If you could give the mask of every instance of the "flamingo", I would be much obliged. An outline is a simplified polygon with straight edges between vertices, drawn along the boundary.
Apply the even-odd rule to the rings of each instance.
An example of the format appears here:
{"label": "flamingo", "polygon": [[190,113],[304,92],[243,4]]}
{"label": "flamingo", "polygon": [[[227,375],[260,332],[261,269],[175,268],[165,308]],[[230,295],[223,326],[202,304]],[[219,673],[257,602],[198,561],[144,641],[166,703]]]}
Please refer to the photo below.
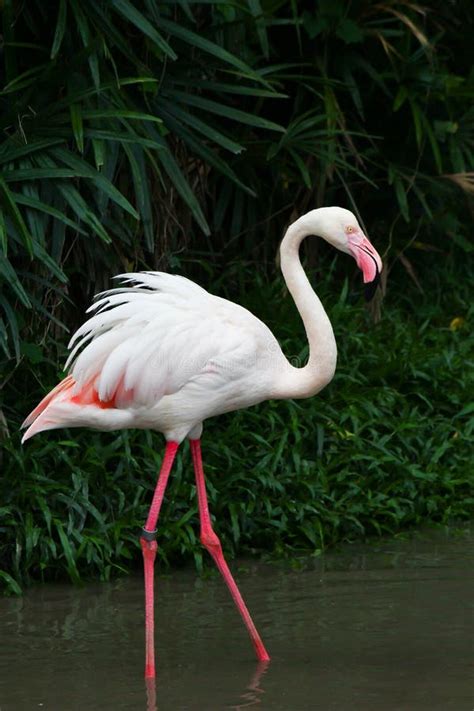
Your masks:
{"label": "flamingo", "polygon": [[280,247],[280,262],[283,276],[303,321],[309,344],[309,359],[304,367],[296,368],[287,360],[270,328],[242,306],[211,294],[193,282],[181,276],[158,272],[119,274],[123,286],[100,293],[88,311],[94,314],[76,331],[69,344],[70,354],[65,368],[69,373],[39,404],[25,420],[23,442],[40,432],[57,428],[85,426],[105,431],[127,428],[148,428],[162,433],[166,441],[165,452],[147,519],[140,536],[144,565],[145,601],[145,679],[155,678],[154,632],[154,563],[157,549],[156,526],[170,472],[179,446],[185,439],[189,439],[195,475],[200,522],[200,540],[215,561],[249,633],[258,661],[266,662],[269,656],[225,559],[219,539],[213,528],[209,511],[200,442],[204,421],[213,416],[254,405],[268,399],[313,397],[330,382],[335,372],[337,348],[331,323],[318,297],[312,288],[299,260],[299,246],[306,236],[319,236],[339,250],[353,256],[369,289],[375,291],[383,261],[361,229],[355,216],[348,210],[338,207],[325,207],[310,211],[289,225]]}

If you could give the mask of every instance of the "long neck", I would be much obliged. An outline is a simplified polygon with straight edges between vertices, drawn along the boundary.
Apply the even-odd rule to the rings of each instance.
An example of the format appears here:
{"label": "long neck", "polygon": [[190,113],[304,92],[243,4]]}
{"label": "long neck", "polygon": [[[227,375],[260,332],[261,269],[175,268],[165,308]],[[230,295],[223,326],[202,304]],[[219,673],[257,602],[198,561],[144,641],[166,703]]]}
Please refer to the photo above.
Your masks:
{"label": "long neck", "polygon": [[307,364],[301,368],[290,367],[285,376],[284,397],[302,398],[313,395],[329,383],[335,372],[337,356],[337,348],[331,323],[318,297],[312,288],[301,264],[299,256],[299,247],[303,239],[311,234],[315,235],[314,211],[310,229],[304,216],[292,224],[287,231],[280,247],[281,267],[285,281],[303,321],[309,344],[309,358]]}

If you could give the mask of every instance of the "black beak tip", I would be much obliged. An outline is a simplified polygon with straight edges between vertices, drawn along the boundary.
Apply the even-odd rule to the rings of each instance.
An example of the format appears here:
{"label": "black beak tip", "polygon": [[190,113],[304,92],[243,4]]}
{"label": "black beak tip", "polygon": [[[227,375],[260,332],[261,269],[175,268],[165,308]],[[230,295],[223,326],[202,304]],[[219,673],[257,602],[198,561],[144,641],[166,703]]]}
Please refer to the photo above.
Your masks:
{"label": "black beak tip", "polygon": [[365,287],[364,295],[366,302],[370,302],[374,297],[378,287],[380,283],[380,273],[377,266],[376,268],[376,274],[374,278],[371,282],[367,283]]}

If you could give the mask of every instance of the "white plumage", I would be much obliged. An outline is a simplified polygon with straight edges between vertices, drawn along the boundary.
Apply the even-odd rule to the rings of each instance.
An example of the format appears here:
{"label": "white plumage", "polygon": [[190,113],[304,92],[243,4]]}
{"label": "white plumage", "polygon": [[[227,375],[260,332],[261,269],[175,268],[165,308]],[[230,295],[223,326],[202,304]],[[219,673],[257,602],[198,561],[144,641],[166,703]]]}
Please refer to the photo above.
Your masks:
{"label": "white plumage", "polygon": [[[271,378],[266,377],[268,360],[286,362],[276,340],[267,326],[241,306],[212,295],[188,279],[160,272],[148,272],[119,276],[130,286],[103,292],[89,309],[94,315],[79,328],[69,343],[72,350],[66,365],[74,382],[71,389],[64,389],[34,423],[42,429],[64,426],[88,425],[96,428],[145,427],[163,432],[167,438],[179,441],[209,416],[256,403],[271,395]],[[113,402],[114,408],[99,408],[95,402],[71,402],[71,396],[78,398],[93,387],[102,403]],[[258,385],[251,376],[261,372]],[[35,433],[31,430],[25,434],[25,439]]]}

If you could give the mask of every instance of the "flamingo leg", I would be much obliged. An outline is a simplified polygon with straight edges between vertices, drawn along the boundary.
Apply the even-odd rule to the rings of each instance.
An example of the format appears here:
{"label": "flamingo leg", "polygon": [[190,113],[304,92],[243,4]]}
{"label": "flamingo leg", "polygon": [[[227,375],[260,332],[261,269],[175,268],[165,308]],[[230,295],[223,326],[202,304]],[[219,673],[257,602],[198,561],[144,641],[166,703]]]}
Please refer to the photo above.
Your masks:
{"label": "flamingo leg", "polygon": [[157,549],[156,536],[156,526],[164,494],[172,466],[179,446],[177,442],[169,441],[166,445],[164,457],[146,523],[142,531],[140,539],[144,563],[145,601],[145,679],[155,678],[154,631],[154,563]]}
{"label": "flamingo leg", "polygon": [[201,453],[200,440],[190,440],[190,444],[195,472],[201,528],[200,538],[202,543],[212,556],[233,598],[237,608],[245,624],[255,649],[258,661],[268,661],[270,658],[266,650],[243,599],[241,594],[225,560],[220,541],[212,527],[209,511]]}

